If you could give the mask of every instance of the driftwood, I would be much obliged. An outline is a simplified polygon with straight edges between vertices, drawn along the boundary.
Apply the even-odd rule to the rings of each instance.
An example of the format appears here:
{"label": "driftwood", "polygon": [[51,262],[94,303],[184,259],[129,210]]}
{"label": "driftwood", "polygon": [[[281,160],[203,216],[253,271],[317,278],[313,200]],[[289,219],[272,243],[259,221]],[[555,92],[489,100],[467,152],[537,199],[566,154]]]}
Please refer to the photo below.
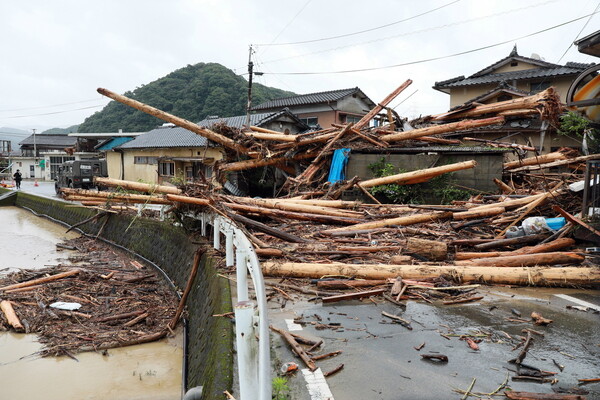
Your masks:
{"label": "driftwood", "polygon": [[294,353],[300,357],[309,369],[312,371],[316,370],[317,368],[315,363],[290,333],[290,332],[270,326],[270,329],[280,334],[288,343],[291,347]]}
{"label": "driftwood", "polygon": [[389,219],[363,223],[346,227],[326,230],[321,232],[325,234],[329,234],[342,231],[346,232],[351,231],[358,231],[362,230],[380,228],[397,225],[398,226],[406,226],[421,223],[438,221],[452,218],[452,212],[439,212],[441,213],[417,214]]}
{"label": "driftwood", "polygon": [[352,293],[333,296],[323,298],[322,301],[324,303],[328,303],[346,300],[358,299],[366,297],[374,296],[382,294],[388,290],[384,288],[385,289],[377,289],[366,291],[356,292]]}
{"label": "driftwood", "polygon": [[591,286],[600,284],[600,270],[595,267],[507,267],[500,270],[493,268],[477,266],[446,266],[412,265],[364,264],[328,263],[329,264],[277,262],[261,262],[263,273],[267,276],[274,276],[308,278],[319,278],[326,275],[338,275],[366,279],[380,279],[395,278],[400,276],[404,279],[413,279],[420,280],[436,278],[442,275],[451,276],[459,282],[467,282],[497,284],[511,284],[527,286],[556,286],[569,287],[577,285],[584,286]]}
{"label": "driftwood", "polygon": [[522,392],[520,391],[505,391],[504,394],[508,399],[515,400],[586,400],[585,396],[574,394],[545,393]]}
{"label": "driftwood", "polygon": [[79,274],[82,271],[79,269],[71,269],[71,270],[61,273],[46,277],[35,279],[28,281],[14,284],[2,287],[0,287],[0,291],[5,291],[13,289],[22,288],[36,285],[49,282],[68,277]]}
{"label": "driftwood", "polygon": [[387,285],[388,281],[386,280],[322,280],[317,282],[317,287],[323,289],[344,289],[375,286],[383,285]]}
{"label": "driftwood", "polygon": [[355,125],[355,129],[359,130],[367,125],[371,119],[372,119],[385,107],[395,98],[411,84],[412,84],[412,80],[408,79],[396,89],[391,93],[377,105],[368,113],[359,120]]}
{"label": "driftwood", "polygon": [[564,160],[568,158],[564,152],[556,151],[558,152],[549,153],[519,160],[515,161],[508,162],[503,164],[504,169],[509,170],[520,167],[529,166],[548,163],[560,160]]}
{"label": "driftwood", "polygon": [[428,136],[445,133],[453,132],[502,123],[505,121],[504,117],[494,117],[478,120],[467,120],[451,123],[441,125],[437,125],[424,128],[416,129],[409,131],[390,134],[382,136],[381,139],[387,142],[395,142],[405,140],[420,138],[424,136]]}
{"label": "driftwood", "polygon": [[174,316],[168,326],[172,331],[177,324],[182,314],[188,297],[191,290],[196,277],[202,255],[204,254],[204,250],[200,248],[195,251],[194,258],[192,268],[184,291],[179,302],[178,307]]}
{"label": "driftwood", "polygon": [[500,239],[485,243],[481,243],[474,246],[475,249],[480,250],[487,250],[501,247],[505,247],[517,245],[522,245],[530,243],[538,243],[550,235],[547,233],[540,233],[542,234],[528,235],[514,238],[504,239]]}
{"label": "driftwood", "polygon": [[550,242],[532,246],[524,247],[515,251],[503,252],[458,252],[454,255],[456,260],[465,260],[479,258],[485,258],[526,254],[530,254],[552,252],[573,246],[575,244],[575,240],[570,238],[561,238]]}
{"label": "driftwood", "polygon": [[463,140],[466,141],[473,141],[487,144],[493,147],[497,147],[508,148],[518,149],[528,151],[536,151],[536,148],[531,146],[522,145],[514,143],[508,143],[485,139],[468,137],[464,137]]}
{"label": "driftwood", "polygon": [[308,242],[308,240],[285,232],[262,223],[240,215],[230,213],[229,216],[236,221],[243,223],[245,225],[251,226],[256,229],[268,234],[286,241],[297,243],[303,243]]}
{"label": "driftwood", "polygon": [[592,154],[594,155],[583,156],[572,158],[556,161],[535,165],[525,166],[509,170],[508,172],[515,173],[527,171],[531,171],[571,164],[580,163],[584,161],[595,159],[600,159],[600,154]]}
{"label": "driftwood", "polygon": [[4,300],[0,302],[0,308],[4,314],[7,320],[9,325],[16,329],[22,330],[24,328],[14,310],[10,301]]}
{"label": "driftwood", "polygon": [[417,238],[413,237],[408,237],[406,247],[406,252],[423,256],[430,260],[435,261],[441,261],[447,258],[448,249],[446,243],[440,241],[436,241]]}
{"label": "driftwood", "polygon": [[584,256],[575,253],[559,252],[550,252],[552,253],[525,254],[502,256],[487,258],[481,258],[474,260],[470,260],[456,261],[455,264],[458,265],[468,266],[470,265],[496,267],[524,267],[542,265],[580,264],[585,260]]}

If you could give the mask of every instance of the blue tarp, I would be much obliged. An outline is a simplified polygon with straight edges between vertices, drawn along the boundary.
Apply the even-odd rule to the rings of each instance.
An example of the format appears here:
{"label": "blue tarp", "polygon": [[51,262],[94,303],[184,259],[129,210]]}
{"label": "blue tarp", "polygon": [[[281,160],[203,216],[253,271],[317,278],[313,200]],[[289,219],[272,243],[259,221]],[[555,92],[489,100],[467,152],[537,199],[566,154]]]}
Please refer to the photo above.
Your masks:
{"label": "blue tarp", "polygon": [[328,178],[328,182],[332,184],[338,181],[345,179],[345,168],[349,158],[351,150],[350,148],[344,148],[335,150],[332,158],[330,170]]}

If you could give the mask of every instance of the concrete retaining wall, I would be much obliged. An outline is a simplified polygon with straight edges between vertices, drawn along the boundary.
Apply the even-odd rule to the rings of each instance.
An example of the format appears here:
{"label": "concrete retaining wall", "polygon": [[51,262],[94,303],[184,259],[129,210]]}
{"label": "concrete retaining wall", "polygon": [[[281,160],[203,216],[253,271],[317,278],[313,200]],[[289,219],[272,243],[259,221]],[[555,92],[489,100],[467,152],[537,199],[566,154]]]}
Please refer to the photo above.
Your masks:
{"label": "concrete retaining wall", "polygon": [[[202,257],[199,271],[187,302],[189,314],[188,319],[188,358],[187,387],[204,386],[203,399],[222,399],[224,390],[231,390],[233,376],[233,327],[229,319],[212,317],[213,315],[232,311],[229,283],[226,279],[217,277],[215,266],[217,259],[211,253],[211,247],[207,245],[206,252]],[[198,245],[192,243],[184,230],[167,223],[140,218],[112,215],[102,232],[102,237],[112,242],[127,248],[155,263],[164,271],[178,288],[185,288],[195,253]],[[14,203],[16,206],[29,208],[39,214],[43,214],[72,225],[91,217],[96,214],[96,210],[80,207],[75,207],[71,204],[19,192]],[[97,222],[91,222],[78,227],[88,234],[96,235],[101,228],[104,218]],[[0,188],[0,196],[4,192]]]}

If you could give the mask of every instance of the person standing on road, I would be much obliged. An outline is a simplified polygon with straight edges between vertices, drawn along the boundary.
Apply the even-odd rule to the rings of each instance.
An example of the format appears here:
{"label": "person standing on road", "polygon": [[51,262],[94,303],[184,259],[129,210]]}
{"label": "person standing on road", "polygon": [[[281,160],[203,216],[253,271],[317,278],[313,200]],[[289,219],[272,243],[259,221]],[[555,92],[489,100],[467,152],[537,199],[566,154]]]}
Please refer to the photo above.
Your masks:
{"label": "person standing on road", "polygon": [[21,186],[22,176],[23,175],[19,172],[21,171],[17,169],[17,170],[13,176],[14,179],[16,184],[16,189],[19,190]]}

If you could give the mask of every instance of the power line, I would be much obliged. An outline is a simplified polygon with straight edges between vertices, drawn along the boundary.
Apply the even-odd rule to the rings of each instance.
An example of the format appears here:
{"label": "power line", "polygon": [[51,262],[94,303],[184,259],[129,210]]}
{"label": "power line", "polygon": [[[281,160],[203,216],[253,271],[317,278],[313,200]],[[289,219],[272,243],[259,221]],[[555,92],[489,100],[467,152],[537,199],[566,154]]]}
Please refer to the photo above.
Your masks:
{"label": "power line", "polygon": [[590,14],[589,18],[576,36],[575,38],[569,45],[557,62],[558,63],[562,62],[561,61],[567,53],[573,44],[579,37],[583,31],[587,26],[595,13],[597,12],[600,7],[600,2],[599,2],[596,7],[594,11],[594,13]]}
{"label": "power line", "polygon": [[378,38],[366,41],[320,50],[293,56],[289,56],[265,61],[264,63],[272,63],[297,58],[305,57],[311,55],[324,53],[343,49],[353,47],[365,45],[396,38],[437,30],[460,25],[476,21],[509,14],[531,8],[535,8],[544,5],[558,1],[559,0],[548,0],[543,2],[499,12],[482,16],[436,26],[413,31],[405,32],[400,34]]}
{"label": "power line", "polygon": [[386,66],[369,68],[347,70],[333,71],[305,72],[283,72],[269,73],[267,74],[288,75],[315,75],[336,74],[371,71],[387,69],[410,65],[418,64],[445,59],[480,51],[495,47],[512,42],[537,35],[578,21],[598,13],[598,11],[583,16],[539,31],[493,44],[444,56],[436,57],[403,63]]}
{"label": "power line", "polygon": [[106,105],[104,104],[99,104],[101,105],[96,105],[92,106],[79,108],[75,109],[59,111],[54,112],[35,114],[23,115],[4,117],[0,117],[3,119],[7,119],[22,118],[40,116],[59,114],[89,109],[104,107]]}
{"label": "power line", "polygon": [[381,29],[408,21],[436,11],[451,5],[462,0],[455,0],[441,6],[424,12],[407,18],[390,23],[371,28],[366,29],[346,34],[339,35],[316,39],[293,42],[281,43],[273,43],[275,40],[271,43],[267,44],[257,44],[257,46],[274,46],[293,45],[310,43],[330,40],[352,36],[373,31]]}
{"label": "power line", "polygon": [[77,104],[84,103],[88,103],[94,101],[98,101],[99,99],[97,99],[99,98],[93,99],[77,101],[73,102],[57,104],[45,106],[40,106],[24,108],[10,109],[8,109],[0,110],[0,112],[8,112],[23,111],[40,109],[57,107],[62,106]]}

